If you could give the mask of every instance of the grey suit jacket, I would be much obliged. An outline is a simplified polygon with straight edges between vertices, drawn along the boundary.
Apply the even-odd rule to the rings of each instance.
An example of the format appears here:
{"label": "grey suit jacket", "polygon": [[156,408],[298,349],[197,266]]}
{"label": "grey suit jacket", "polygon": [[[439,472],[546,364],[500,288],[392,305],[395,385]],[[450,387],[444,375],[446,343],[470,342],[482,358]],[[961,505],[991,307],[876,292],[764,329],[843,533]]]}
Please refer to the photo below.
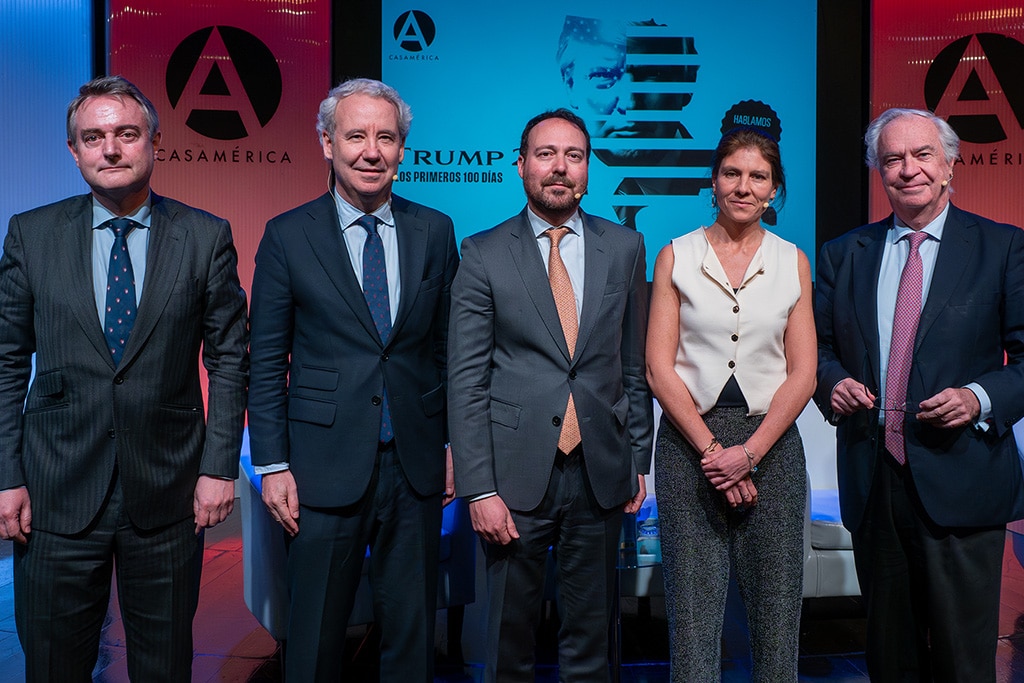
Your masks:
{"label": "grey suit jacket", "polygon": [[450,287],[459,263],[451,219],[440,212],[395,196],[391,204],[397,227],[402,293],[390,338],[384,344],[378,333],[350,263],[333,196],[329,193],[269,221],[257,254],[252,307],[252,378],[248,410],[253,463],[257,466],[287,461],[295,479],[301,504],[322,507],[344,506],[360,499],[370,483],[378,448],[382,389],[387,386],[397,454],[409,483],[421,495],[441,494],[444,484],[446,345]]}
{"label": "grey suit jacket", "polygon": [[[999,525],[1024,515],[1024,483],[1012,427],[1024,414],[1024,230],[1000,224],[950,206],[927,299],[919,321],[906,401],[912,406],[946,388],[978,382],[993,401],[991,428],[985,433],[974,428],[938,429],[907,415],[905,425],[907,459],[922,505],[934,521],[942,526],[963,527]],[[878,411],[859,411],[846,418],[831,412],[831,393],[836,384],[849,376],[864,384],[877,396],[880,391],[877,286],[884,244],[893,216],[856,229],[824,245],[817,263],[815,314],[819,345],[816,402],[825,417],[837,425],[839,490],[843,523],[853,531],[860,526],[870,491],[877,452],[884,447],[878,437]]]}
{"label": "grey suit jacket", "polygon": [[[133,523],[147,530],[187,518],[193,514],[193,492],[199,474],[235,478],[243,426],[248,368],[246,302],[236,272],[237,259],[228,222],[173,200],[153,195],[151,232],[147,260],[147,276],[135,324],[120,365],[115,368],[97,316],[91,279],[92,204],[90,195],[74,197],[12,217],[0,262],[0,489],[26,485],[32,505],[34,528],[60,533],[76,533],[91,523],[106,495],[116,464],[124,492],[126,509]],[[198,370],[200,354],[210,380],[206,415]],[[29,390],[31,354],[35,353],[36,376]]]}
{"label": "grey suit jacket", "polygon": [[510,509],[526,511],[538,506],[547,488],[570,389],[579,417],[587,473],[598,503],[605,508],[617,506],[636,494],[637,474],[649,471],[652,440],[652,400],[645,378],[645,337],[648,301],[643,235],[590,215],[583,215],[585,254],[584,296],[575,353],[570,359],[545,268],[525,211],[489,230],[465,239],[462,244],[463,263],[453,286],[449,352],[449,417],[458,494],[465,497],[496,490]]}

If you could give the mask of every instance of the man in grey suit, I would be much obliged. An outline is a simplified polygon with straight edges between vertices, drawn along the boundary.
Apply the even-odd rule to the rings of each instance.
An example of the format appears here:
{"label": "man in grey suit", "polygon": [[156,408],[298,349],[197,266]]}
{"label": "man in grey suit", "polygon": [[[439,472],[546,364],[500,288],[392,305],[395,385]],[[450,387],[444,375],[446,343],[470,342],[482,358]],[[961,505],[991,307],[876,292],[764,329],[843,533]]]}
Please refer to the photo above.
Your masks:
{"label": "man in grey suit", "polygon": [[[193,619],[198,599],[204,530],[230,514],[243,425],[248,367],[245,298],[236,273],[237,260],[228,222],[151,192],[150,181],[160,137],[156,110],[136,87],[121,77],[102,77],[83,86],[68,108],[68,147],[92,192],[12,217],[0,266],[0,537],[15,540],[14,573],[15,615],[29,681],[90,681],[108,601],[114,562],[127,643],[128,672],[137,681],[190,681]],[[203,359],[210,387],[205,415],[198,365]],[[34,353],[36,375],[29,388]]]}
{"label": "man in grey suit", "polygon": [[487,558],[489,599],[486,681],[533,681],[535,631],[540,617],[546,558],[552,545],[557,559],[560,615],[560,676],[565,680],[607,680],[608,631],[614,595],[614,571],[623,510],[635,513],[645,497],[644,474],[649,470],[652,440],[652,402],[645,378],[645,336],[647,305],[645,252],[641,234],[583,213],[578,203],[586,188],[590,143],[584,122],[566,109],[541,114],[528,123],[522,135],[518,165],[529,204],[521,213],[494,228],[463,240],[463,261],[453,286],[449,354],[449,413],[457,492],[469,499],[473,526],[483,540]]}
{"label": "man in grey suit", "polygon": [[252,307],[252,379],[249,408],[252,460],[262,477],[264,503],[288,534],[288,582],[291,605],[285,666],[288,681],[339,681],[342,677],[345,634],[368,544],[375,617],[381,629],[381,680],[391,682],[432,681],[438,561],[443,500],[451,500],[450,461],[446,467],[445,393],[447,329],[450,289],[458,264],[452,221],[442,213],[391,194],[411,120],[411,110],[394,89],[378,81],[354,78],[333,89],[319,107],[318,132],[334,178],[330,192],[269,222],[257,254]]}

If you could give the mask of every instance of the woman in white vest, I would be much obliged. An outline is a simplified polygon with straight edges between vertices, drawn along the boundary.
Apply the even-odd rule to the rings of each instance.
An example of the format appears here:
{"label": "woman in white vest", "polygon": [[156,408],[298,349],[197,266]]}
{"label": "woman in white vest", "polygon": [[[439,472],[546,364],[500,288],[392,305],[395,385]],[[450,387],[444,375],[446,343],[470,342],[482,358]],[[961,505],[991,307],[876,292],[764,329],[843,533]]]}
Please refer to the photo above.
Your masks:
{"label": "woman in white vest", "polygon": [[767,209],[785,199],[785,181],[777,141],[759,129],[745,128],[727,132],[714,152],[711,177],[716,221],[673,240],[656,258],[647,347],[647,372],[650,385],[664,412],[658,435],[655,459],[673,681],[696,683],[721,680],[720,642],[731,562],[747,609],[753,656],[753,680],[777,683],[796,681],[802,587],[805,460],[794,420],[807,403],[815,387],[816,348],[809,260],[797,247],[766,230],[760,220]]}

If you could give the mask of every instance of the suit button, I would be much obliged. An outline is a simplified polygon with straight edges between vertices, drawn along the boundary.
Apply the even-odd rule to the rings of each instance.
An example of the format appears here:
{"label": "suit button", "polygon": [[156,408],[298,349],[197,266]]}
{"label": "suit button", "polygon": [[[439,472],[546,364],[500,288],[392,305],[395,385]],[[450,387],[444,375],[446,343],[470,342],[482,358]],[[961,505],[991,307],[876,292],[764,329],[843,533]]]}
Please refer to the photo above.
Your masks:
{"label": "suit button", "polygon": [[740,309],[738,305],[734,305],[733,309],[732,307],[732,312],[734,313],[738,313]]}
{"label": "suit button", "polygon": [[116,438],[116,431],[112,428],[108,429],[107,433],[109,438],[113,439]]}
{"label": "suit button", "polygon": [[731,336],[731,340],[735,342],[738,341],[738,337],[739,338],[737,334],[732,334]]}
{"label": "suit button", "polygon": [[728,363],[728,367],[730,368],[734,368],[735,366],[735,361],[731,360]]}
{"label": "suit button", "polygon": [[552,421],[553,426],[559,427],[562,423],[562,419],[558,416],[553,416]]}
{"label": "suit button", "polygon": [[114,378],[114,382],[116,385],[120,385],[124,383],[124,379],[123,376],[117,376]]}
{"label": "suit button", "polygon": [[569,372],[569,378],[570,380],[574,380],[577,378],[577,374],[574,370]]}
{"label": "suit button", "polygon": [[389,354],[385,352],[381,354],[381,360],[385,362],[389,360]]}
{"label": "suit button", "polygon": [[372,405],[377,406],[381,405],[382,401],[382,397],[374,395],[371,399],[371,401]]}

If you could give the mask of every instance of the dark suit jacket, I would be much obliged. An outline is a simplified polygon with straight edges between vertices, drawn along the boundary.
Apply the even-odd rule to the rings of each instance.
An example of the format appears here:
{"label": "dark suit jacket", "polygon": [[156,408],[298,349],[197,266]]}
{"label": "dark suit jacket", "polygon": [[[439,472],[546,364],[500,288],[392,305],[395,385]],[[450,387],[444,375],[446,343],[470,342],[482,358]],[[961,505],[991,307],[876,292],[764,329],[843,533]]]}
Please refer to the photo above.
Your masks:
{"label": "dark suit jacket", "polygon": [[[998,525],[1024,515],[1021,466],[1011,427],[1024,413],[1024,230],[999,224],[950,206],[929,291],[918,328],[906,402],[912,406],[944,389],[978,382],[993,401],[991,427],[986,433],[971,427],[949,430],[928,426],[909,416],[905,425],[908,464],[925,510],[935,523],[949,527]],[[877,397],[880,388],[876,293],[884,242],[893,216],[883,221],[862,227],[824,245],[817,266],[815,313],[819,344],[818,387],[814,398],[823,414],[838,427],[838,467],[841,509],[845,527],[856,530],[863,516],[878,450],[884,447],[877,433],[878,410],[862,411],[843,419],[830,410],[831,389],[848,376],[866,385]]]}
{"label": "dark suit jacket", "polygon": [[496,490],[510,509],[528,512],[540,503],[547,487],[570,389],[578,412],[587,473],[598,503],[606,509],[622,504],[637,493],[637,474],[649,472],[652,440],[652,400],[645,378],[645,338],[648,301],[643,235],[598,218],[583,214],[585,257],[584,296],[575,355],[570,357],[537,241],[524,211],[496,227],[463,240],[463,262],[453,287],[449,353],[449,413],[457,492],[464,497]]}
{"label": "dark suit jacket", "polygon": [[[193,492],[199,474],[235,478],[242,435],[248,365],[245,295],[236,276],[237,259],[228,222],[173,200],[153,195],[146,278],[136,321],[120,365],[115,369],[97,314],[92,285],[92,200],[85,194],[12,217],[0,263],[0,489],[27,485],[33,511],[33,528],[60,533],[80,532],[92,521],[106,495],[116,463],[132,523],[146,530],[182,520],[193,515]],[[198,364],[201,349],[209,380],[208,414],[205,419]],[[25,403],[33,351],[37,372]]]}
{"label": "dark suit jacket", "polygon": [[369,485],[378,446],[382,390],[387,387],[398,456],[409,483],[421,495],[440,494],[444,486],[446,342],[450,287],[459,263],[451,219],[440,212],[393,196],[392,208],[397,228],[402,295],[388,344],[382,343],[350,263],[333,196],[329,193],[269,221],[257,254],[253,289],[251,350],[253,363],[249,408],[249,425],[254,466],[287,461],[297,483],[299,501],[305,505],[330,508],[357,502]]}

